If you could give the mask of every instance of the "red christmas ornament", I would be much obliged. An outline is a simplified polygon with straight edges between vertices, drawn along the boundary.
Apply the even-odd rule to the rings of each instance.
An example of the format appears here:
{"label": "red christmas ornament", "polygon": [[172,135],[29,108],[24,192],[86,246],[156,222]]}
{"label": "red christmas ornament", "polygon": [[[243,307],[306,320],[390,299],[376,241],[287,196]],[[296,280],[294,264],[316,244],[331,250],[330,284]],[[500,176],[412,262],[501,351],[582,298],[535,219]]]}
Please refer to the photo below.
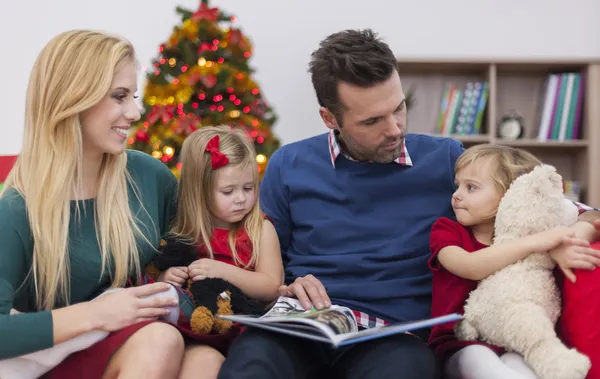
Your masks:
{"label": "red christmas ornament", "polygon": [[210,88],[214,87],[217,83],[217,77],[214,75],[206,75],[201,78],[201,82],[208,88]]}
{"label": "red christmas ornament", "polygon": [[215,45],[212,45],[206,42],[202,42],[199,47],[198,46],[197,51],[200,55],[201,54],[205,51],[208,51],[213,49],[211,48]]}
{"label": "red christmas ornament", "polygon": [[149,137],[147,131],[145,130],[138,130],[135,135],[136,140],[143,143],[147,143],[149,141]]}

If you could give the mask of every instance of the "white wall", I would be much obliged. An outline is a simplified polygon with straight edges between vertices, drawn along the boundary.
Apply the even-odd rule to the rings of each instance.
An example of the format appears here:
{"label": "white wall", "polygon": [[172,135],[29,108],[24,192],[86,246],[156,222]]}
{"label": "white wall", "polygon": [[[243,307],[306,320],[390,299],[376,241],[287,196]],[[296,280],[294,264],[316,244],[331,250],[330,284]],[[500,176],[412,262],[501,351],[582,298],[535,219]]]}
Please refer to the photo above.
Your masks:
{"label": "white wall", "polygon": [[[307,71],[311,51],[317,47],[319,41],[328,34],[341,29],[372,27],[386,39],[398,56],[411,57],[600,57],[600,21],[600,0],[573,0],[568,7],[565,0],[360,0],[212,0],[212,4],[238,16],[237,26],[252,39],[256,51],[250,63],[258,71],[255,78],[280,117],[275,131],[285,144],[326,130],[318,117],[316,103]],[[19,1],[1,0],[0,6],[0,110],[2,117],[0,124],[0,155],[15,154],[20,150],[25,92],[30,69],[39,51],[51,37],[67,29],[78,28],[104,29],[122,35],[135,43],[142,64],[148,64],[155,53],[157,46],[167,38],[178,19],[175,9],[176,4],[195,9],[200,0],[101,0],[39,0]]]}

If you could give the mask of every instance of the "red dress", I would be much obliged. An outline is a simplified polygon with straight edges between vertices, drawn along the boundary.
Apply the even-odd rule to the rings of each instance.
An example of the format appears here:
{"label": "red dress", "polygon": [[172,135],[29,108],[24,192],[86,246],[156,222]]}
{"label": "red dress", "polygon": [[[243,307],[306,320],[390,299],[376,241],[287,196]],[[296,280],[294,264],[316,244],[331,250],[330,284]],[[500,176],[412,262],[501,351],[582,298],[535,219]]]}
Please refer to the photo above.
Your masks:
{"label": "red dress", "polygon": [[[228,238],[229,230],[216,228],[213,231],[213,236],[211,241],[211,245],[214,255],[214,259],[229,264],[236,265],[233,258],[233,254],[229,246]],[[251,239],[243,229],[239,229],[238,231],[235,245],[238,256],[242,263],[242,268],[251,261],[253,251]],[[198,258],[209,258],[208,254],[206,250],[202,245],[198,249]],[[253,267],[249,267],[248,270],[253,270]]]}
{"label": "red dress", "polygon": [[[164,322],[162,321],[145,321],[111,333],[103,340],[84,350],[74,353],[68,357],[56,367],[43,376],[44,379],[61,379],[70,378],[101,379],[112,355],[136,332],[143,327],[153,322]],[[229,335],[199,335],[192,333],[187,320],[182,311],[177,327],[188,342],[195,342],[205,344],[213,347],[225,354],[233,339],[238,336],[241,330],[239,327],[235,327]],[[211,244],[215,259],[230,264],[234,264],[233,255],[228,243],[228,230],[220,229],[214,229]],[[252,243],[246,232],[240,229],[236,241],[236,250],[240,259],[244,265],[248,263],[252,256]],[[199,258],[207,258],[206,250],[201,247],[197,249]],[[249,271],[254,269],[250,266]]]}
{"label": "red dress", "polygon": [[[464,314],[464,305],[470,294],[477,286],[477,281],[470,280],[459,277],[451,273],[442,266],[437,259],[437,255],[442,248],[449,246],[457,246],[469,252],[473,252],[488,247],[476,240],[472,232],[467,228],[447,218],[439,218],[432,226],[430,240],[431,256],[429,260],[429,268],[433,271],[432,294],[432,318],[452,313]],[[453,328],[456,322],[440,324],[433,327],[428,342],[439,361],[443,363],[453,354],[464,347],[475,344],[486,346],[499,354],[503,352],[502,348],[477,341],[459,341],[455,335]]]}

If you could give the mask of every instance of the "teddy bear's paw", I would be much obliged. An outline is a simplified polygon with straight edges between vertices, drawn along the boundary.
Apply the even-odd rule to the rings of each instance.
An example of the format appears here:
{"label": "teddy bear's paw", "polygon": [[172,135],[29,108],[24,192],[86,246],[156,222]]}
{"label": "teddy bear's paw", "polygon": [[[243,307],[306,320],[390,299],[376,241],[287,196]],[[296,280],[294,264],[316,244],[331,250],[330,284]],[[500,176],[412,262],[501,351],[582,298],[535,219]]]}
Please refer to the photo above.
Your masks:
{"label": "teddy bear's paw", "polygon": [[463,319],[456,324],[454,328],[455,333],[459,340],[468,341],[474,341],[478,339],[479,335],[477,330],[467,319]]}
{"label": "teddy bear's paw", "polygon": [[214,321],[214,327],[217,333],[222,334],[227,334],[231,328],[233,324],[233,321],[217,318]]}
{"label": "teddy bear's paw", "polygon": [[[231,294],[228,290],[221,294],[217,299],[217,315],[232,315],[233,313],[231,307]],[[233,325],[232,321],[219,318],[215,318],[214,323],[215,330],[220,334],[227,334]]]}
{"label": "teddy bear's paw", "polygon": [[567,349],[562,343],[548,348],[539,348],[537,354],[537,358],[531,356],[529,363],[541,379],[585,379],[589,370],[591,367],[591,363],[588,357],[580,353],[574,349]]}
{"label": "teddy bear's paw", "polygon": [[195,309],[192,314],[190,322],[191,328],[194,333],[201,334],[208,334],[212,331],[214,323],[214,319],[211,311],[206,308],[202,306]]}

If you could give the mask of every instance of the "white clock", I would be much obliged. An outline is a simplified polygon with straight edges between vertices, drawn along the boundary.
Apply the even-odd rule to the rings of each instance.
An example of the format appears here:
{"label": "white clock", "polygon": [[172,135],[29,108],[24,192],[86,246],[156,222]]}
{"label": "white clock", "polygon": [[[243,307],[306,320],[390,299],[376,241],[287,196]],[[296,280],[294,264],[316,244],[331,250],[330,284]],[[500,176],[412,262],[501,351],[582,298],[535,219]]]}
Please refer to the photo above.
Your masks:
{"label": "white clock", "polygon": [[523,137],[524,131],[524,126],[523,117],[515,113],[510,113],[512,114],[505,115],[501,120],[498,127],[498,136],[503,139],[510,140],[515,140]]}

